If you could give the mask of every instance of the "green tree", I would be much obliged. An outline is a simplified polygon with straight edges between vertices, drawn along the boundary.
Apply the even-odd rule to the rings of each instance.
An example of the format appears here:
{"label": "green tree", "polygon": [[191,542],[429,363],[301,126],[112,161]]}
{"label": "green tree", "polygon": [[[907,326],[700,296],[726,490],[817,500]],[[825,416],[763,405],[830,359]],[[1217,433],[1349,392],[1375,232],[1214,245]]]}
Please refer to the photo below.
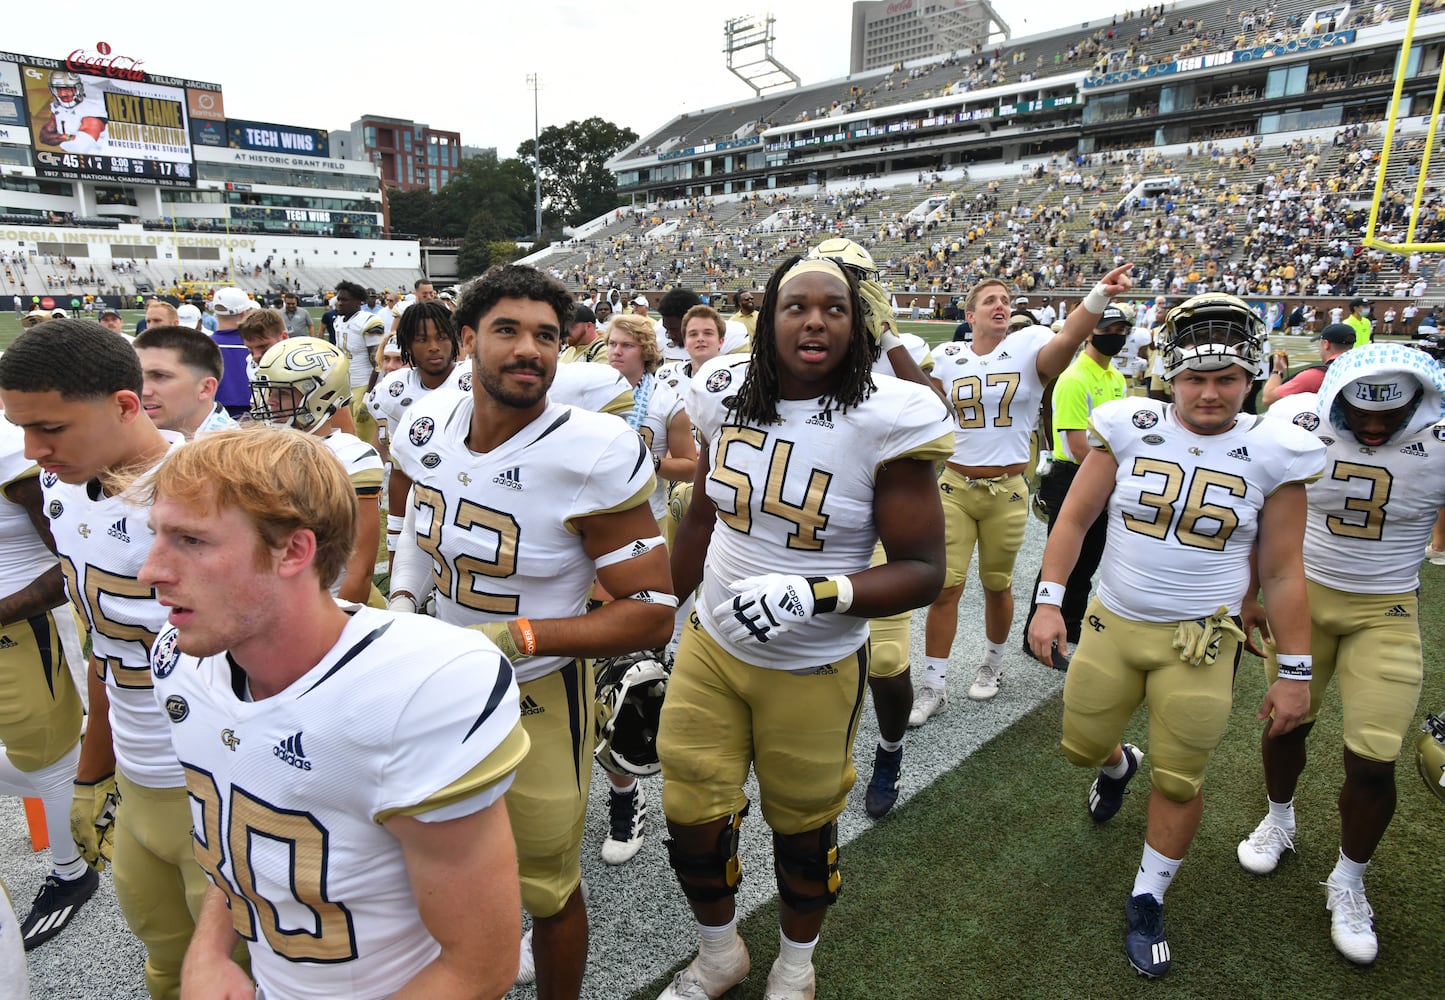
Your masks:
{"label": "green tree", "polygon": [[491,243],[514,240],[532,229],[531,170],[517,159],[498,160],[494,152],[467,159],[459,172],[441,193],[442,204],[438,213],[438,222],[444,231],[439,235],[460,236],[463,240],[458,256],[459,275],[464,278],[482,273],[492,262]]}
{"label": "green tree", "polygon": [[[606,167],[607,160],[639,138],[635,132],[594,116],[584,121],[572,121],[563,126],[549,126],[540,132],[542,190],[545,208],[551,220],[562,225],[575,225],[617,207],[616,178]],[[518,147],[518,157],[530,170],[536,159],[533,140],[527,140]]]}

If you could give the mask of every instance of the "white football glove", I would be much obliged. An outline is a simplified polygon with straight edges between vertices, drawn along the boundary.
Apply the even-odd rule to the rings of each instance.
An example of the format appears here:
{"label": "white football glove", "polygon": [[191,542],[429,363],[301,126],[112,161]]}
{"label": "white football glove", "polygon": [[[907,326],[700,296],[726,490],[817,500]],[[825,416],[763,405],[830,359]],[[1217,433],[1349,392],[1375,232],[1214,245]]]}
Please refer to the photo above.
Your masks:
{"label": "white football glove", "polygon": [[820,613],[833,610],[837,604],[837,583],[829,578],[772,573],[738,580],[730,585],[738,595],[713,609],[713,616],[720,625],[726,638],[736,643],[744,643],[751,640],[764,644]]}

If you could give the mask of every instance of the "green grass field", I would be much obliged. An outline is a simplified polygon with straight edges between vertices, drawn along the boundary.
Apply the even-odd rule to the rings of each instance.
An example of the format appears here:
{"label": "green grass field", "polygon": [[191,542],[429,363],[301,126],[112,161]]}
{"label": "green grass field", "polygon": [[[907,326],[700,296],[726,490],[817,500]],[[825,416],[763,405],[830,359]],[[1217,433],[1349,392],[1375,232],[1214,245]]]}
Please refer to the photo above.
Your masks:
{"label": "green grass field", "polygon": [[[1210,766],[1203,824],[1164,909],[1175,963],[1167,978],[1151,983],[1134,973],[1123,956],[1123,906],[1141,853],[1148,782],[1142,774],[1115,820],[1099,827],[1086,816],[1085,798],[1091,775],[1068,764],[1058,746],[1061,697],[1053,698],[844,849],[844,891],[825,924],[815,959],[820,996],[850,1000],[990,998],[1308,998],[1438,996],[1442,956],[1439,933],[1445,918],[1445,805],[1431,796],[1416,773],[1412,734],[1397,771],[1398,811],[1366,879],[1381,945],[1374,967],[1355,967],[1334,952],[1321,882],[1333,867],[1338,845],[1336,799],[1342,774],[1338,695],[1333,694],[1310,739],[1311,758],[1297,794],[1298,849],[1269,877],[1250,876],[1238,864],[1234,847],[1262,818],[1265,803],[1255,713],[1265,686],[1262,661],[1246,654],[1238,676],[1231,728]],[[1424,566],[1421,605],[1427,671],[1420,711],[1445,712],[1443,568]],[[778,947],[775,901],[740,923],[755,971],[727,1000],[759,999]],[[1147,750],[1145,712],[1140,712],[1128,733]],[[632,1000],[653,1000],[671,975],[634,994]],[[755,870],[748,877],[771,881],[772,872]],[[927,740],[926,729],[911,733],[910,742]]]}

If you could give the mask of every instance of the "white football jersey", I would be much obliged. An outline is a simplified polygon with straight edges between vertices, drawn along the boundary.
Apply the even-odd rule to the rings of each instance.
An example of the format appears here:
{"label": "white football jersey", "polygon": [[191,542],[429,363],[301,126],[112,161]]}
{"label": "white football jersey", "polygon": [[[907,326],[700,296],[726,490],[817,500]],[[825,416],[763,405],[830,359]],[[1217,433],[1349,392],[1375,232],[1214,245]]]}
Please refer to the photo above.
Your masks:
{"label": "white football jersey", "polygon": [[74,135],[80,132],[84,118],[96,118],[108,126],[101,131],[98,141],[103,143],[107,140],[109,115],[101,95],[89,95],[74,107],[67,108],[55,101],[50,102],[49,108],[56,130],[64,135]]}
{"label": "white football jersey", "polygon": [[0,595],[12,594],[24,588],[56,564],[56,558],[38,534],[25,507],[6,498],[5,493],[13,483],[39,474],[36,464],[24,457],[24,431],[4,418],[0,420]]}
{"label": "white football jersey", "polygon": [[[1438,422],[1445,413],[1441,395],[1442,371],[1426,353],[1396,344],[1371,345],[1369,351],[1348,351],[1331,364],[1319,394],[1301,393],[1282,398],[1268,413],[1314,433],[1327,448],[1325,475],[1308,487],[1309,508],[1303,553],[1307,578],[1325,586],[1352,593],[1404,594],[1419,587],[1419,567],[1438,512],[1445,503],[1445,426]],[[1425,387],[1417,410],[1383,447],[1367,447],[1356,441],[1335,404],[1340,388],[1363,375],[1410,372]]]}
{"label": "white football jersey", "polygon": [[867,569],[878,537],[872,509],[878,467],[905,457],[933,461],[947,457],[953,445],[947,410],[930,388],[875,374],[876,390],[863,404],[845,411],[822,408],[820,400],[783,400],[778,403],[779,423],[766,427],[739,424],[727,407],[744,381],[750,358],[729,354],[707,362],[690,384],[685,407],[706,446],[711,468],[706,492],[717,507],[717,517],[706,557],[697,613],[711,635],[738,658],[763,667],[794,670],[831,663],[861,647],[867,636],[867,619],[831,614],[820,615],[763,645],[729,643],[711,612],[736,596],[729,584],[757,574],[776,571],[811,576],[847,575]]}
{"label": "white football jersey", "polygon": [[1241,414],[1232,430],[1213,435],[1198,435],[1179,423],[1172,404],[1134,397],[1100,403],[1090,415],[1090,444],[1106,447],[1119,466],[1108,506],[1108,534],[1098,589],[1099,600],[1112,612],[1135,621],[1172,622],[1213,614],[1221,605],[1237,615],[1250,578],[1249,557],[1257,535],[1259,515],[1266,499],[1284,484],[1310,482],[1322,473],[1325,447],[1305,431],[1263,417]]}
{"label": "white football jersey", "polygon": [[[320,439],[343,466],[358,496],[374,496],[381,494],[384,478],[384,468],[379,454],[374,447],[354,435],[336,429]],[[346,578],[345,568],[331,588],[333,595],[338,594]]]}
{"label": "white football jersey", "polygon": [[[551,401],[538,418],[491,452],[479,455],[466,447],[473,411],[473,395],[433,393],[410,408],[392,440],[393,459],[413,481],[412,497],[417,545],[431,558],[439,619],[458,625],[526,618],[567,618],[581,615],[596,571],[575,530],[575,519],[644,504],[654,488],[653,464],[637,433],[620,419]],[[519,664],[519,680],[530,681],[572,662],[571,656],[533,656]],[[562,369],[603,369],[599,365],[573,364]]]}
{"label": "white football jersey", "polygon": [[[157,602],[155,591],[137,579],[155,538],[149,524],[149,509],[125,495],[104,496],[95,482],[77,485],[63,483],[52,473],[42,473],[41,485],[70,600],[84,613],[94,655],[108,688],[109,715],[117,764],[128,779],[148,788],[177,788],[185,781],[167,737],[167,723],[154,699],[149,664],[150,648],[170,613]],[[183,440],[177,433],[161,432],[175,449]]]}
{"label": "white football jersey", "polygon": [[154,703],[179,758],[191,800],[196,858],[228,900],[235,929],[249,941],[251,970],[265,996],[319,1000],[337,997],[376,998],[390,996],[439,954],[440,948],[421,923],[399,842],[381,824],[398,813],[444,821],[471,814],[500,799],[529,744],[519,722],[518,690],[508,662],[484,638],[426,618],[356,607],[335,646],[308,672],[275,696],[251,702],[244,675],[224,653],[199,659],[177,651],[175,628],[166,627],[153,648]]}
{"label": "white football jersey", "polygon": [[[620,415],[635,427],[654,462],[659,461],[668,454],[667,431],[672,421],[683,409],[683,400],[670,386],[658,379],[654,379],[652,392],[647,400],[645,411],[640,415],[636,413],[636,388],[633,389],[633,408]],[[666,516],[668,481],[658,478],[656,487],[648,500],[655,520]]]}
{"label": "white football jersey", "polygon": [[465,392],[470,392],[472,375],[470,364],[458,364],[448,378],[437,386],[429,388],[423,384],[417,371],[410,367],[403,368],[383,377],[366,398],[368,407],[378,420],[383,420],[393,427],[399,423],[405,410],[415,402],[438,389],[449,387]]}
{"label": "white football jersey", "polygon": [[970,343],[945,343],[934,349],[931,377],[942,386],[955,418],[955,444],[950,461],[963,466],[1005,466],[1029,461],[1031,434],[1037,425],[1044,386],[1037,372],[1037,354],[1055,335],[1048,329],[1034,325],[1008,334],[990,355],[978,355]]}
{"label": "white football jersey", "polygon": [[659,366],[655,373],[658,380],[666,384],[681,396],[686,392],[686,388],[694,373],[692,360],[688,359],[683,361],[668,362]]}
{"label": "white football jersey", "polygon": [[383,317],[380,324],[367,329],[367,324],[379,315],[363,308],[344,320],[339,314],[334,323],[336,342],[348,355],[350,384],[353,390],[363,389],[368,385],[374,366],[375,352],[385,337],[390,320],[389,316]]}

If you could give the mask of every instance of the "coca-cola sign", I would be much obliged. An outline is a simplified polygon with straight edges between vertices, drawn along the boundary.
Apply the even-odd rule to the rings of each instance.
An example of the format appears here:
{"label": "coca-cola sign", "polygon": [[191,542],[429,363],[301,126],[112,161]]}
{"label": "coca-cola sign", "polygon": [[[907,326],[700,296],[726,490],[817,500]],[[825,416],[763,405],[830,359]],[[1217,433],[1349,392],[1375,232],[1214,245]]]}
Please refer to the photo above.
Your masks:
{"label": "coca-cola sign", "polygon": [[141,68],[143,61],[132,57],[113,55],[111,47],[108,43],[101,41],[96,44],[96,51],[92,53],[82,48],[75,49],[66,57],[65,66],[72,71],[133,81],[144,81],[147,75]]}

